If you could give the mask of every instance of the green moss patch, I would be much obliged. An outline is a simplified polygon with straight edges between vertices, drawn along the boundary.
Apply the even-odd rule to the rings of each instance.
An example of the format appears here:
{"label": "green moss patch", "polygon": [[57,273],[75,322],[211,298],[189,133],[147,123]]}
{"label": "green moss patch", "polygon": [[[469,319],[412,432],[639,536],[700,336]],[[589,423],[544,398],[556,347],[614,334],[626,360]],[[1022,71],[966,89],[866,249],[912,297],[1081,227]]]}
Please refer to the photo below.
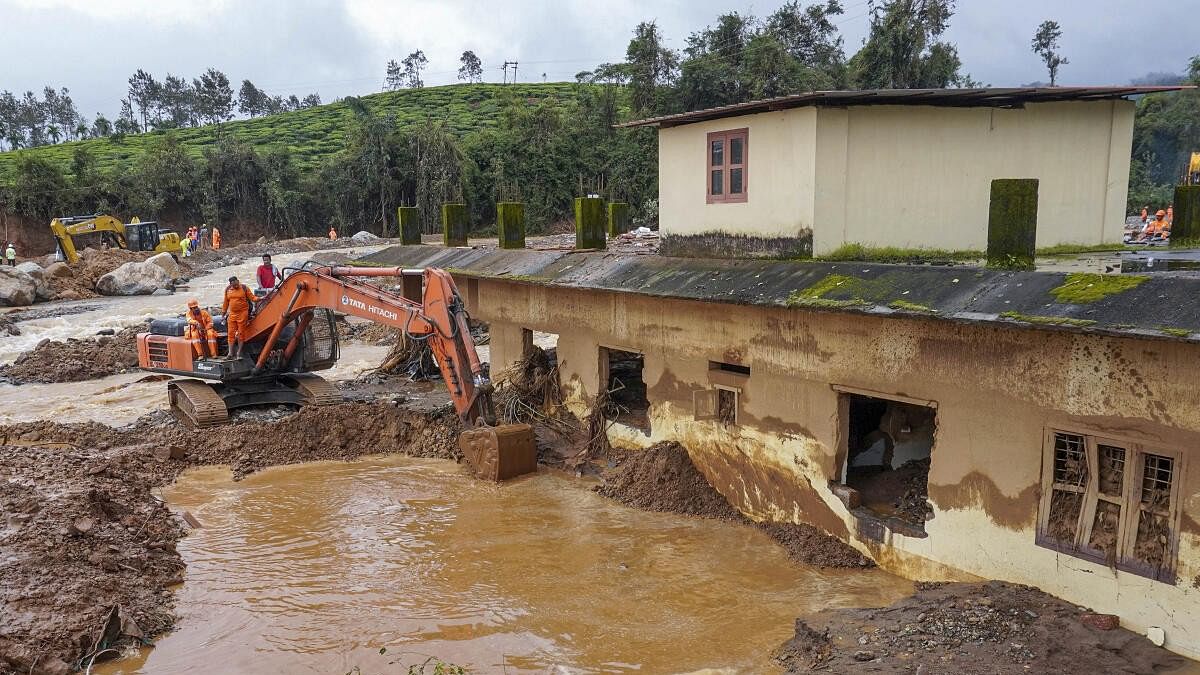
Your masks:
{"label": "green moss patch", "polygon": [[983,251],[969,250],[952,250],[917,248],[881,247],[870,247],[857,243],[847,243],[828,253],[815,259],[822,261],[876,262],[887,263],[916,263],[940,261],[959,261],[982,260],[984,255]]}
{"label": "green moss patch", "polygon": [[1156,329],[1165,334],[1180,338],[1186,338],[1191,335],[1192,331],[1183,328],[1165,327],[1160,326]]}
{"label": "green moss patch", "polygon": [[1012,311],[1000,313],[999,316],[1003,318],[1026,323],[1045,325],[1056,325],[1082,327],[1094,325],[1097,321],[1076,318],[1033,315],[1027,315]]}
{"label": "green moss patch", "polygon": [[1148,280],[1149,276],[1139,275],[1110,275],[1080,272],[1068,274],[1064,283],[1050,291],[1059,303],[1080,304],[1092,303],[1107,297],[1133,289]]}
{"label": "green moss patch", "polygon": [[889,307],[899,310],[905,311],[925,313],[936,313],[936,310],[928,306],[899,299],[889,302]]}
{"label": "green moss patch", "polygon": [[925,305],[898,297],[907,294],[907,289],[898,287],[898,281],[903,283],[903,279],[898,280],[894,274],[884,274],[876,278],[868,279],[837,273],[828,275],[806,288],[793,291],[789,296],[787,302],[788,306],[799,306],[842,307],[868,305],[887,305],[896,309],[932,313],[933,309]]}

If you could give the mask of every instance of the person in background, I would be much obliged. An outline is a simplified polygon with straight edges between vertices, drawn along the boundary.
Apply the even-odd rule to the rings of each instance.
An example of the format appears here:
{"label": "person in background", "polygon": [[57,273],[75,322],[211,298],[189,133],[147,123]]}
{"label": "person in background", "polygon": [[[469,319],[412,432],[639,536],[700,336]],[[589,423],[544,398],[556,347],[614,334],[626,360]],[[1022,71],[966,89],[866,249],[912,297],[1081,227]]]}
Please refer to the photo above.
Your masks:
{"label": "person in background", "polygon": [[229,347],[229,356],[235,359],[240,358],[244,339],[244,333],[255,298],[251,290],[247,287],[241,284],[235,275],[228,278],[229,283],[225,291],[222,312],[226,316],[227,326],[227,339]]}
{"label": "person in background", "polygon": [[262,263],[257,269],[256,274],[259,287],[263,289],[273,289],[278,281],[282,281],[283,277],[278,267],[272,264],[270,255],[265,253],[262,257]]}
{"label": "person in background", "polygon": [[14,244],[10,241],[7,245],[5,252],[5,258],[9,266],[15,267],[16,254],[16,250]]}
{"label": "person in background", "polygon": [[1142,235],[1141,240],[1148,240],[1166,233],[1167,229],[1165,221],[1166,211],[1159,209],[1155,215],[1155,219],[1148,223]]}
{"label": "person in background", "polygon": [[1141,222],[1144,227],[1147,224],[1149,219],[1148,212],[1149,214],[1149,209],[1148,205],[1142,207],[1140,217]]}
{"label": "person in background", "polygon": [[192,239],[188,237],[183,237],[180,241],[181,252],[183,257],[190,257],[191,253]]}
{"label": "person in background", "polygon": [[218,354],[217,333],[214,326],[211,314],[206,310],[199,307],[198,300],[192,299],[188,300],[187,322],[184,337],[193,341],[193,349],[196,356],[202,358],[206,356],[215,358]]}
{"label": "person in background", "polygon": [[1168,204],[1166,211],[1166,221],[1168,226],[1173,223],[1173,203]]}
{"label": "person in background", "polygon": [[200,228],[198,246],[201,248],[210,244],[208,225],[203,222]]}
{"label": "person in background", "polygon": [[338,236],[335,228],[331,225],[328,235],[330,240],[337,240]]}
{"label": "person in background", "polygon": [[212,248],[216,250],[220,249],[221,243],[221,234],[217,226],[214,225],[211,229]]}

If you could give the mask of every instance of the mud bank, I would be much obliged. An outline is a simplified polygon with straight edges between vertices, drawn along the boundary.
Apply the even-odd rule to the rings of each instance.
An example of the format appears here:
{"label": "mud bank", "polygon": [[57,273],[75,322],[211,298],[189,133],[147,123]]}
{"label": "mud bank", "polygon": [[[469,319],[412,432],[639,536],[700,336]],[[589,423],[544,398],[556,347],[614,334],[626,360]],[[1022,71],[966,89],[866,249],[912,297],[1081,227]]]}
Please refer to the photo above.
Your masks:
{"label": "mud bank", "polygon": [[[153,488],[169,483],[188,466],[230,465],[236,478],[269,466],[324,460],[350,460],[367,454],[392,453],[459,459],[454,440],[459,429],[455,415],[408,411],[388,404],[347,403],[333,406],[306,408],[277,422],[247,422],[199,432],[185,430],[165,413],[152,413],[130,427],[114,428],[99,424],[22,423],[0,427],[0,579],[0,614],[0,673],[57,673],[84,666],[98,647],[125,644],[160,633],[173,624],[171,585],[180,582],[184,566],[174,547],[185,527],[152,493]],[[115,607],[124,620],[109,628],[107,639],[99,638]]]}
{"label": "mud bank", "polygon": [[20,355],[13,363],[0,366],[0,377],[14,384],[74,382],[94,379],[128,371],[137,367],[136,334],[146,329],[141,325],[124,329],[114,335],[103,335],[92,338],[58,341],[44,340],[33,349]]}
{"label": "mud bank", "polygon": [[796,634],[776,651],[775,661],[790,673],[809,672],[922,673],[928,675],[959,675],[963,673],[1122,673],[1151,675],[1184,665],[1185,659],[1154,645],[1146,638],[1124,629],[1102,630],[1084,622],[1103,623],[1087,617],[1088,612],[1031,587],[995,581],[978,583],[919,584],[917,593],[886,608],[826,610],[796,621]]}
{"label": "mud bank", "polygon": [[646,450],[622,453],[618,466],[604,477],[605,482],[595,489],[599,494],[636,508],[652,511],[678,513],[722,520],[744,522],[760,529],[782,546],[793,560],[808,565],[819,567],[857,568],[874,566],[873,561],[845,543],[809,525],[788,523],[755,523],[733,508],[723,496],[713,488],[692,462],[685,448],[674,442],[661,442]]}

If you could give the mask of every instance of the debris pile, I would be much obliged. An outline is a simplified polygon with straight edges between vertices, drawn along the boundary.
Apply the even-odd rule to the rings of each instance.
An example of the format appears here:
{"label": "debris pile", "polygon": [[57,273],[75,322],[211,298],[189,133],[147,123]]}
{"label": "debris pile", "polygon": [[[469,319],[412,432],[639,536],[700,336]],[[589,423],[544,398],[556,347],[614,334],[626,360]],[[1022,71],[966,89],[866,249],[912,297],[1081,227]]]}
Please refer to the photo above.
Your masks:
{"label": "debris pile", "polygon": [[42,340],[34,349],[22,354],[11,364],[0,366],[0,377],[15,384],[73,382],[94,379],[128,371],[137,367],[136,334],[146,329],[142,324],[124,329],[114,335],[103,335],[92,338],[70,339],[63,341]]}
{"label": "debris pile", "polygon": [[49,276],[55,300],[72,300],[97,297],[96,284],[99,279],[127,263],[144,261],[153,256],[154,252],[138,252],[121,249],[99,250],[88,248],[81,251],[81,259],[77,264],[63,268],[52,266],[53,270]]}
{"label": "debris pile", "polygon": [[1183,665],[1183,658],[1155,646],[1146,638],[1116,627],[1110,617],[1076,607],[1032,587],[996,581],[976,583],[918,583],[916,593],[886,608],[826,610],[797,620],[795,635],[777,649],[774,658],[789,674],[817,670],[827,672],[920,673],[947,675],[975,672],[980,664],[987,664],[987,673],[1054,673],[1075,672],[1151,674]]}
{"label": "debris pile", "polygon": [[551,416],[561,403],[558,363],[552,361],[548,352],[535,346],[523,358],[495,377],[497,387],[493,398],[499,420],[505,424],[528,423]]}

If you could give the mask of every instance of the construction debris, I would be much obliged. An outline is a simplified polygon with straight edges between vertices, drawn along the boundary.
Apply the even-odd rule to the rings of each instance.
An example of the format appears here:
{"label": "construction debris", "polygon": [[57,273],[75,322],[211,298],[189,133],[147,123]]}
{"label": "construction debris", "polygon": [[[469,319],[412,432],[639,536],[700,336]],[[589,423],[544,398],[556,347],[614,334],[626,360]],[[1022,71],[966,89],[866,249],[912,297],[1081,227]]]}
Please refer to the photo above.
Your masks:
{"label": "construction debris", "polygon": [[94,338],[70,339],[63,341],[43,340],[31,350],[20,355],[13,363],[0,366],[0,377],[15,384],[39,383],[74,382],[99,378],[136,369],[138,362],[136,347],[136,334],[145,330],[144,324],[122,329],[114,335],[102,335]]}

